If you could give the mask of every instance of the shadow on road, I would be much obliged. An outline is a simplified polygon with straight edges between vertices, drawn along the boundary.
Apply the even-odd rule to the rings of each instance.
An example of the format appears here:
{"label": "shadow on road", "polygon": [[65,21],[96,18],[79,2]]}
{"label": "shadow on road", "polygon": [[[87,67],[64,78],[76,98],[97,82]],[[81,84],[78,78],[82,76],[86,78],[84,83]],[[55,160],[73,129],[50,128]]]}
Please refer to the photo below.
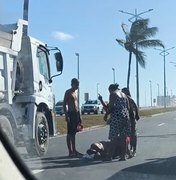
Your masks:
{"label": "shadow on road", "polygon": [[119,172],[115,174],[106,180],[113,180],[117,179],[124,180],[128,179],[133,180],[137,180],[141,179],[146,180],[167,179],[176,179],[176,169],[175,171],[176,163],[176,156],[168,158],[159,158],[151,159],[147,159],[145,160],[150,162],[148,162],[130,167],[126,168]]}
{"label": "shadow on road", "polygon": [[[70,158],[67,156],[61,156],[57,157],[53,157],[43,158],[39,160],[36,159],[35,163],[33,158],[33,161],[35,165],[40,164],[42,164],[42,168],[44,169],[48,169],[63,168],[77,167],[93,165],[103,163],[112,163],[117,161],[115,159],[113,162],[109,161],[95,160],[84,160],[81,158]],[[30,169],[34,169],[36,168],[32,168]]]}

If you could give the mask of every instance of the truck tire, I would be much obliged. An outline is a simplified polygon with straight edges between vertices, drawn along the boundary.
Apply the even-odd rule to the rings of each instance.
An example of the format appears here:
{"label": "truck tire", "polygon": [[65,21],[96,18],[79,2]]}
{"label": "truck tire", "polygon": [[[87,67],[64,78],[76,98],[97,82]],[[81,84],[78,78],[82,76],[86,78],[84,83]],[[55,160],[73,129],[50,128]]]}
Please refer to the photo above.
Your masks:
{"label": "truck tire", "polygon": [[3,115],[0,115],[0,125],[2,130],[12,144],[14,144],[14,135],[11,124],[7,117]]}
{"label": "truck tire", "polygon": [[35,139],[30,139],[29,142],[26,143],[26,149],[29,155],[32,156],[42,156],[47,153],[49,142],[49,129],[47,120],[43,112],[37,112],[35,122]]}

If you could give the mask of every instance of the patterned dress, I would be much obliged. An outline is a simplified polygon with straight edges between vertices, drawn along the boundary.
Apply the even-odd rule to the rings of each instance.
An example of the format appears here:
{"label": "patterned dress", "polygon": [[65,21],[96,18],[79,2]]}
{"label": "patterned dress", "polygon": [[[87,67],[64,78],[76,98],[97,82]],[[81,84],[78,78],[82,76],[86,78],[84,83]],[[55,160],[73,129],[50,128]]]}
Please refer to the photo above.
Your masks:
{"label": "patterned dress", "polygon": [[121,92],[117,92],[121,94],[121,96],[117,95],[115,98],[114,109],[112,113],[110,115],[110,122],[109,139],[111,139],[116,138],[120,136],[126,136],[130,135],[130,127],[129,112],[127,106],[128,108],[128,102],[127,98],[124,97]]}

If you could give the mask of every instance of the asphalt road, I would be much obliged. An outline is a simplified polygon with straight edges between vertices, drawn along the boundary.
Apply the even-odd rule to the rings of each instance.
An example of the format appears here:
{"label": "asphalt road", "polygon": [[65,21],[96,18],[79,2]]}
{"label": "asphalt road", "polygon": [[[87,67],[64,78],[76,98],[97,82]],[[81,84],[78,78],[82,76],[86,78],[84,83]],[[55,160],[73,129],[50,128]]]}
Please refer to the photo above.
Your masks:
{"label": "asphalt road", "polygon": [[[133,158],[123,162],[116,159],[111,162],[91,161],[84,161],[81,159],[75,158],[71,158],[73,159],[67,157],[68,153],[65,140],[65,136],[61,136],[54,138],[50,140],[49,150],[46,156],[42,158],[33,158],[31,159],[25,158],[25,161],[37,178],[43,180],[115,180],[162,180],[176,180],[176,169],[175,171],[176,163],[176,112],[168,112],[170,113],[161,114],[157,115],[147,118],[140,119],[138,123],[138,139],[137,156]],[[77,150],[84,154],[89,147],[91,143],[102,140],[107,140],[108,134],[108,126],[101,128],[97,128],[87,131],[82,132],[77,134]]]}

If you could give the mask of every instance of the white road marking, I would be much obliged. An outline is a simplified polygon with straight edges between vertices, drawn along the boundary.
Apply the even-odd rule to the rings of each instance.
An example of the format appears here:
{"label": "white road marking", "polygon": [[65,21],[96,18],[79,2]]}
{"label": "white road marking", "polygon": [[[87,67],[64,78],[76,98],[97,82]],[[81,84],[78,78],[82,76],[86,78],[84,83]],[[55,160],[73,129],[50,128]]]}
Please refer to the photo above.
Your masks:
{"label": "white road marking", "polygon": [[152,115],[152,117],[156,117],[164,114],[165,113],[160,113]]}
{"label": "white road marking", "polygon": [[165,124],[166,123],[160,123],[162,124],[158,124],[158,126],[161,126]]}
{"label": "white road marking", "polygon": [[32,170],[33,175],[34,174],[37,174],[44,171],[44,169],[35,169],[37,170]]}

